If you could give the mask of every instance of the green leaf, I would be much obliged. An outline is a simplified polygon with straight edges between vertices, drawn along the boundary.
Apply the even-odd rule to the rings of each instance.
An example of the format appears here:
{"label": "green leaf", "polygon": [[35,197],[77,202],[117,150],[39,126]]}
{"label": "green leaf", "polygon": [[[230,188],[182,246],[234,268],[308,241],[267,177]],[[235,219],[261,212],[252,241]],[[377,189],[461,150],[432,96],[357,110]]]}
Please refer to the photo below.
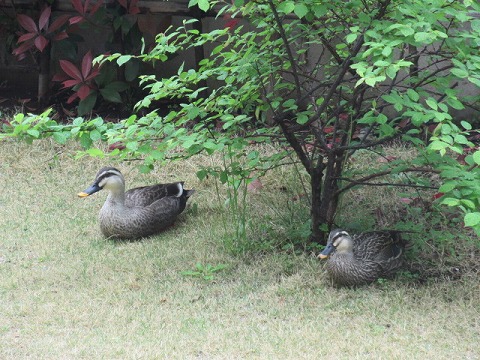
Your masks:
{"label": "green leaf", "polygon": [[472,125],[466,121],[463,120],[460,122],[462,127],[466,130],[470,130],[472,129]]}
{"label": "green leaf", "polygon": [[137,141],[129,141],[131,142],[127,142],[126,145],[125,145],[128,150],[132,151],[136,151],[139,147],[139,145]]}
{"label": "green leaf", "polygon": [[195,144],[195,139],[193,138],[187,138],[181,145],[184,149],[188,149],[189,148]]}
{"label": "green leaf", "polygon": [[307,7],[304,3],[297,3],[294,8],[294,12],[300,19],[304,17],[309,11]]}
{"label": "green leaf", "polygon": [[319,18],[325,15],[328,11],[328,6],[324,3],[317,3],[313,2],[313,10],[316,17]]}
{"label": "green leaf", "polygon": [[458,99],[454,98],[447,98],[447,104],[449,105],[453,108],[457,110],[461,110],[464,109],[464,106]]}
{"label": "green leaf", "polygon": [[374,64],[374,66],[379,67],[386,67],[390,65],[391,63],[387,61],[383,60],[377,60]]}
{"label": "green leaf", "polygon": [[415,32],[416,31],[412,28],[408,26],[403,26],[400,28],[400,32],[401,32],[403,36],[407,37],[414,34]]}
{"label": "green leaf", "polygon": [[413,101],[417,102],[418,101],[420,97],[418,93],[414,90],[412,89],[408,89],[406,93],[407,93],[408,97]]}
{"label": "green leaf", "polygon": [[219,177],[220,182],[223,184],[225,184],[228,180],[228,173],[225,171],[221,171]]}
{"label": "green leaf", "polygon": [[428,106],[434,110],[437,110],[438,109],[438,105],[435,99],[431,98],[429,98],[425,101]]}
{"label": "green leaf", "polygon": [[397,74],[398,71],[397,70],[394,66],[389,66],[385,71],[386,75],[391,79],[394,79]]}
{"label": "green leaf", "polygon": [[83,118],[79,117],[77,118],[75,118],[72,123],[75,126],[79,126],[83,124],[84,120]]}
{"label": "green leaf", "polygon": [[90,133],[90,137],[92,141],[96,141],[100,140],[102,136],[100,132],[97,130],[92,130]]}
{"label": "green leaf", "polygon": [[140,62],[138,61],[130,61],[126,64],[125,69],[125,80],[130,82],[134,80],[139,76],[140,66]]}
{"label": "green leaf", "polygon": [[389,57],[393,51],[392,47],[390,46],[386,46],[382,51],[382,55],[386,57]]}
{"label": "green leaf", "polygon": [[469,75],[468,71],[464,69],[454,68],[450,70],[452,74],[459,78],[467,78]]}
{"label": "green leaf", "polygon": [[365,78],[365,83],[370,86],[373,87],[379,82],[381,82],[385,80],[386,78],[386,76],[380,75],[382,76],[369,77]]}
{"label": "green leaf", "polygon": [[358,38],[358,34],[356,33],[351,33],[346,36],[346,42],[350,44],[351,43],[352,43]]}
{"label": "green leaf", "polygon": [[476,206],[474,202],[468,199],[461,199],[461,204],[465,206],[470,209],[476,209]]}
{"label": "green leaf", "polygon": [[295,8],[295,3],[292,1],[283,1],[277,6],[279,11],[280,11],[286,14],[289,14],[293,12]]}
{"label": "green leaf", "polygon": [[[449,112],[447,111],[449,110],[447,105],[441,102],[440,102],[438,103],[437,103],[439,110],[445,113]],[[445,118],[447,118],[446,116]]]}
{"label": "green leaf", "polygon": [[95,157],[104,157],[104,155],[103,151],[97,148],[91,148],[86,151],[90,156]]}
{"label": "green leaf", "polygon": [[110,90],[118,92],[124,91],[129,88],[129,85],[126,83],[122,81],[114,81],[105,86],[104,88]]}
{"label": "green leaf", "polygon": [[445,183],[439,188],[439,192],[446,193],[450,192],[451,191],[457,187],[457,182],[452,182],[454,181]]}
{"label": "green leaf", "polygon": [[132,57],[131,55],[123,55],[121,56],[117,59],[117,64],[120,66],[124,65],[126,63],[133,58]]}
{"label": "green leaf", "polygon": [[65,144],[69,137],[69,134],[64,132],[54,132],[53,135],[52,135],[55,141],[61,144]]}
{"label": "green leaf", "polygon": [[193,120],[197,118],[200,113],[200,109],[198,107],[191,105],[193,106],[188,106],[187,111],[187,117],[191,120]]}
{"label": "green leaf", "polygon": [[398,174],[403,172],[409,168],[409,166],[405,164],[404,165],[400,165],[396,167],[392,168],[391,174]]}
{"label": "green leaf", "polygon": [[203,180],[208,176],[208,171],[204,169],[197,171],[197,173],[196,174],[198,179],[202,181]]}
{"label": "green leaf", "polygon": [[29,129],[25,132],[27,132],[27,134],[35,138],[38,138],[40,136],[40,132],[38,130],[34,129]]}
{"label": "green leaf", "polygon": [[391,104],[393,104],[397,103],[400,99],[397,94],[386,94],[388,95],[383,95],[382,98],[386,101]]}
{"label": "green leaf", "polygon": [[480,79],[478,79],[474,77],[470,77],[472,76],[468,77],[468,80],[474,84],[478,87],[480,87]]}
{"label": "green leaf", "polygon": [[430,33],[424,32],[416,32],[414,36],[415,40],[416,41],[422,43],[430,43],[431,41],[432,36]]}
{"label": "green leaf", "polygon": [[474,161],[477,165],[480,165],[480,151],[475,151],[477,152],[474,152],[472,156]]}
{"label": "green leaf", "polygon": [[447,146],[448,148],[448,144],[442,141],[436,140],[435,140],[431,142],[429,146],[430,149],[435,151],[444,150]]}
{"label": "green leaf", "polygon": [[308,122],[309,121],[309,117],[305,114],[301,113],[299,113],[296,118],[296,121],[297,123],[302,125]]}
{"label": "green leaf", "polygon": [[80,137],[80,143],[84,149],[88,149],[92,145],[92,141],[88,133],[83,133]]}
{"label": "green leaf", "polygon": [[208,11],[210,7],[209,2],[208,0],[198,0],[197,4],[200,9],[205,12],[207,12]]}
{"label": "green leaf", "polygon": [[465,226],[472,227],[476,226],[480,224],[480,212],[473,212],[465,215],[464,220]]}
{"label": "green leaf", "polygon": [[146,174],[152,171],[154,167],[153,164],[143,164],[140,168],[140,172],[144,174]]}
{"label": "green leaf", "polygon": [[401,112],[403,110],[403,106],[402,103],[398,102],[394,104],[394,109],[399,112]]}
{"label": "green leaf", "polygon": [[78,109],[78,113],[80,116],[85,115],[91,112],[96,102],[97,98],[97,93],[93,91],[88,97],[83,100],[82,99],[79,103]]}
{"label": "green leaf", "polygon": [[100,92],[103,98],[108,101],[116,103],[121,103],[122,101],[121,97],[118,91],[112,89],[106,88],[102,89],[101,88]]}
{"label": "green leaf", "polygon": [[441,205],[442,204],[449,206],[456,206],[460,204],[460,200],[455,198],[445,198],[441,201]]}
{"label": "green leaf", "polygon": [[223,148],[223,144],[217,144],[210,140],[207,140],[207,141],[203,143],[203,147],[208,150],[211,150],[212,152],[216,150],[220,150]]}
{"label": "green leaf", "polygon": [[296,102],[295,99],[288,99],[283,103],[283,107],[288,110],[296,110],[297,108]]}
{"label": "green leaf", "polygon": [[460,134],[456,134],[454,137],[454,142],[458,144],[465,145],[470,145],[470,143],[468,139],[464,135]]}

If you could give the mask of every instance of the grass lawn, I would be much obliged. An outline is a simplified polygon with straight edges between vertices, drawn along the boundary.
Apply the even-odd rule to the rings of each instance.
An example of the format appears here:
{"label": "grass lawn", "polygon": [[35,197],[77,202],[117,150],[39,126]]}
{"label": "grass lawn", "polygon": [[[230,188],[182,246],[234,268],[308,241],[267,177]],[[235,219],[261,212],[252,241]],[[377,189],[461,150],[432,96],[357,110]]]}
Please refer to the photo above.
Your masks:
{"label": "grass lawn", "polygon": [[[222,210],[213,181],[199,182],[195,175],[198,165],[195,159],[158,169],[147,175],[139,174],[132,164],[89,158],[74,159],[73,153],[48,141],[41,141],[30,146],[5,140],[0,145],[0,359],[432,359],[480,359],[480,280],[474,270],[465,272],[457,281],[432,281],[421,284],[395,280],[355,289],[336,289],[331,286],[325,276],[323,265],[312,256],[278,251],[265,252],[260,255],[236,255],[227,249],[223,240]],[[90,185],[98,169],[104,165],[113,165],[122,169],[129,187],[184,179],[187,186],[196,188],[190,207],[171,229],[157,236],[134,242],[117,242],[103,239],[98,228],[97,213],[107,194],[101,192],[85,199],[78,199],[75,194]],[[194,269],[197,264],[226,265],[225,269],[213,273],[213,280],[182,274]],[[263,201],[277,188],[265,186],[260,195],[249,195],[252,206]]]}

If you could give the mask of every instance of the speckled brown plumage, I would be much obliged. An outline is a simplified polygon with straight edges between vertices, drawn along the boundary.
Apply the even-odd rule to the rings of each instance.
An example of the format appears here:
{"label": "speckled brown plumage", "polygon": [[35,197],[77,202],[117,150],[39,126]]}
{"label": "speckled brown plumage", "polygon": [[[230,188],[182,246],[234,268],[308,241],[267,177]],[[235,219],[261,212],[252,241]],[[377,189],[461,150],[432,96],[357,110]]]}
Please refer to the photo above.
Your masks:
{"label": "speckled brown plumage", "polygon": [[359,234],[352,237],[346,232],[340,229],[336,229],[331,232],[326,247],[319,256],[321,258],[327,258],[326,268],[329,276],[335,284],[343,286],[363,285],[372,282],[381,277],[387,277],[397,270],[403,263],[403,254],[406,243],[402,240],[399,232],[393,231],[378,231]]}
{"label": "speckled brown plumage", "polygon": [[79,193],[79,197],[85,197],[103,189],[109,190],[109,194],[98,216],[102,233],[107,237],[130,239],[145,237],[159,232],[173,224],[179,214],[185,209],[188,198],[193,194],[194,190],[185,190],[182,182],[166,184],[159,184],[131,189],[125,193],[125,182],[123,176],[118,169],[110,167],[104,167],[97,173],[94,183],[83,192]]}

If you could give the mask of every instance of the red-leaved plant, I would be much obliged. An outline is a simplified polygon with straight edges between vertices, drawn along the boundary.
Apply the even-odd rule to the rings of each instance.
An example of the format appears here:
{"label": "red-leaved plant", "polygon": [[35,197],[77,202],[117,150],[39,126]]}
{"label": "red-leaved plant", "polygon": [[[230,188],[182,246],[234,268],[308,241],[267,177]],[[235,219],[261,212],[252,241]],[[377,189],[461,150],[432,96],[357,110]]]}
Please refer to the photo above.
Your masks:
{"label": "red-leaved plant", "polygon": [[82,0],[71,0],[72,5],[79,15],[74,16],[69,19],[70,26],[71,25],[79,23],[86,21],[87,15],[91,16],[94,15],[103,4],[103,0],[98,0],[95,4],[90,7],[90,0],[86,0],[84,3]]}
{"label": "red-leaved plant", "polygon": [[120,5],[127,10],[127,13],[133,15],[140,13],[140,10],[137,5],[139,0],[117,0]]}
{"label": "red-leaved plant", "polygon": [[17,44],[21,44],[12,52],[20,60],[24,59],[27,52],[32,49],[38,49],[38,51],[43,52],[51,40],[56,41],[69,37],[65,30],[60,30],[64,24],[68,21],[70,15],[62,15],[57,18],[49,25],[51,14],[51,7],[48,6],[44,8],[39,17],[38,24],[31,17],[24,14],[18,14],[17,19],[21,27],[28,32],[20,34]]}
{"label": "red-leaved plant", "polygon": [[[58,66],[61,70],[50,79],[50,63],[55,57],[50,58],[49,43],[69,38],[67,32],[81,33],[82,27],[77,29],[76,25],[87,22],[93,26],[109,30],[122,32],[122,39],[130,32],[137,20],[136,15],[141,12],[138,4],[139,0],[113,0],[121,8],[126,9],[119,12],[127,14],[119,16],[117,6],[112,11],[109,7],[102,11],[104,0],[70,0],[75,13],[52,17],[52,7],[48,6],[41,10],[37,21],[25,14],[18,14],[17,19],[18,23],[24,31],[18,34],[18,46],[12,53],[20,60],[24,59],[29,52],[40,52],[40,56],[36,59],[40,67],[39,71],[39,87],[38,96],[39,102],[47,102],[51,81],[61,82],[63,89],[71,89],[74,93],[68,97],[67,103],[70,104],[78,99],[78,113],[84,114],[90,112],[96,104],[98,95],[108,102],[121,103],[122,99],[121,92],[129,88],[130,84],[124,81],[119,81],[109,67],[104,67],[101,75],[99,65],[92,65],[93,56],[90,50],[84,55],[80,65],[76,65],[70,60],[58,60]],[[128,69],[130,82],[135,78],[135,66]],[[65,54],[70,59],[75,59],[75,54]],[[73,43],[78,41],[78,36],[71,38]],[[99,15],[98,19],[91,16],[95,14]],[[123,26],[126,20],[129,26]],[[136,40],[135,35],[131,38]]]}
{"label": "red-leaved plant", "polygon": [[90,93],[96,89],[96,85],[93,79],[100,74],[99,65],[92,65],[93,57],[91,51],[88,51],[84,56],[81,63],[81,67],[79,68],[74,64],[67,60],[60,60],[59,63],[65,74],[58,74],[54,76],[53,81],[61,81],[64,88],[72,88],[75,92],[68,98],[67,103],[71,103],[76,99],[84,100]]}

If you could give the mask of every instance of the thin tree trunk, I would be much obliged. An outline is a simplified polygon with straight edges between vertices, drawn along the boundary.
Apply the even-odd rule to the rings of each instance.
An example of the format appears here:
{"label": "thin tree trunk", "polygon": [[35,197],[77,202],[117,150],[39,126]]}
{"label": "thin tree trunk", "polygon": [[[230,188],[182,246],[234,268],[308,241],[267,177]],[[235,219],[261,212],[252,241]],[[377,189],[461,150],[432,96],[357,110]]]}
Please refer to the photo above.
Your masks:
{"label": "thin tree trunk", "polygon": [[[338,187],[338,179],[342,172],[343,162],[343,153],[332,153],[328,155],[325,175],[323,181],[323,191],[321,195],[320,207],[319,207],[318,211],[320,215],[320,224],[326,224],[329,231],[334,226],[336,210],[337,210],[339,200]],[[326,239],[322,239],[321,243],[325,243]]]}
{"label": "thin tree trunk", "polygon": [[323,172],[324,168],[323,163],[319,163],[315,168],[311,169],[310,174],[310,179],[312,195],[311,208],[311,241],[319,243],[323,243],[324,234],[321,229],[321,225],[324,224],[324,219],[322,207],[322,188]]}
{"label": "thin tree trunk", "polygon": [[42,106],[46,104],[48,100],[49,89],[50,83],[50,62],[51,44],[48,44],[44,50],[44,51],[39,54],[39,69],[38,84],[37,95],[39,104]]}

